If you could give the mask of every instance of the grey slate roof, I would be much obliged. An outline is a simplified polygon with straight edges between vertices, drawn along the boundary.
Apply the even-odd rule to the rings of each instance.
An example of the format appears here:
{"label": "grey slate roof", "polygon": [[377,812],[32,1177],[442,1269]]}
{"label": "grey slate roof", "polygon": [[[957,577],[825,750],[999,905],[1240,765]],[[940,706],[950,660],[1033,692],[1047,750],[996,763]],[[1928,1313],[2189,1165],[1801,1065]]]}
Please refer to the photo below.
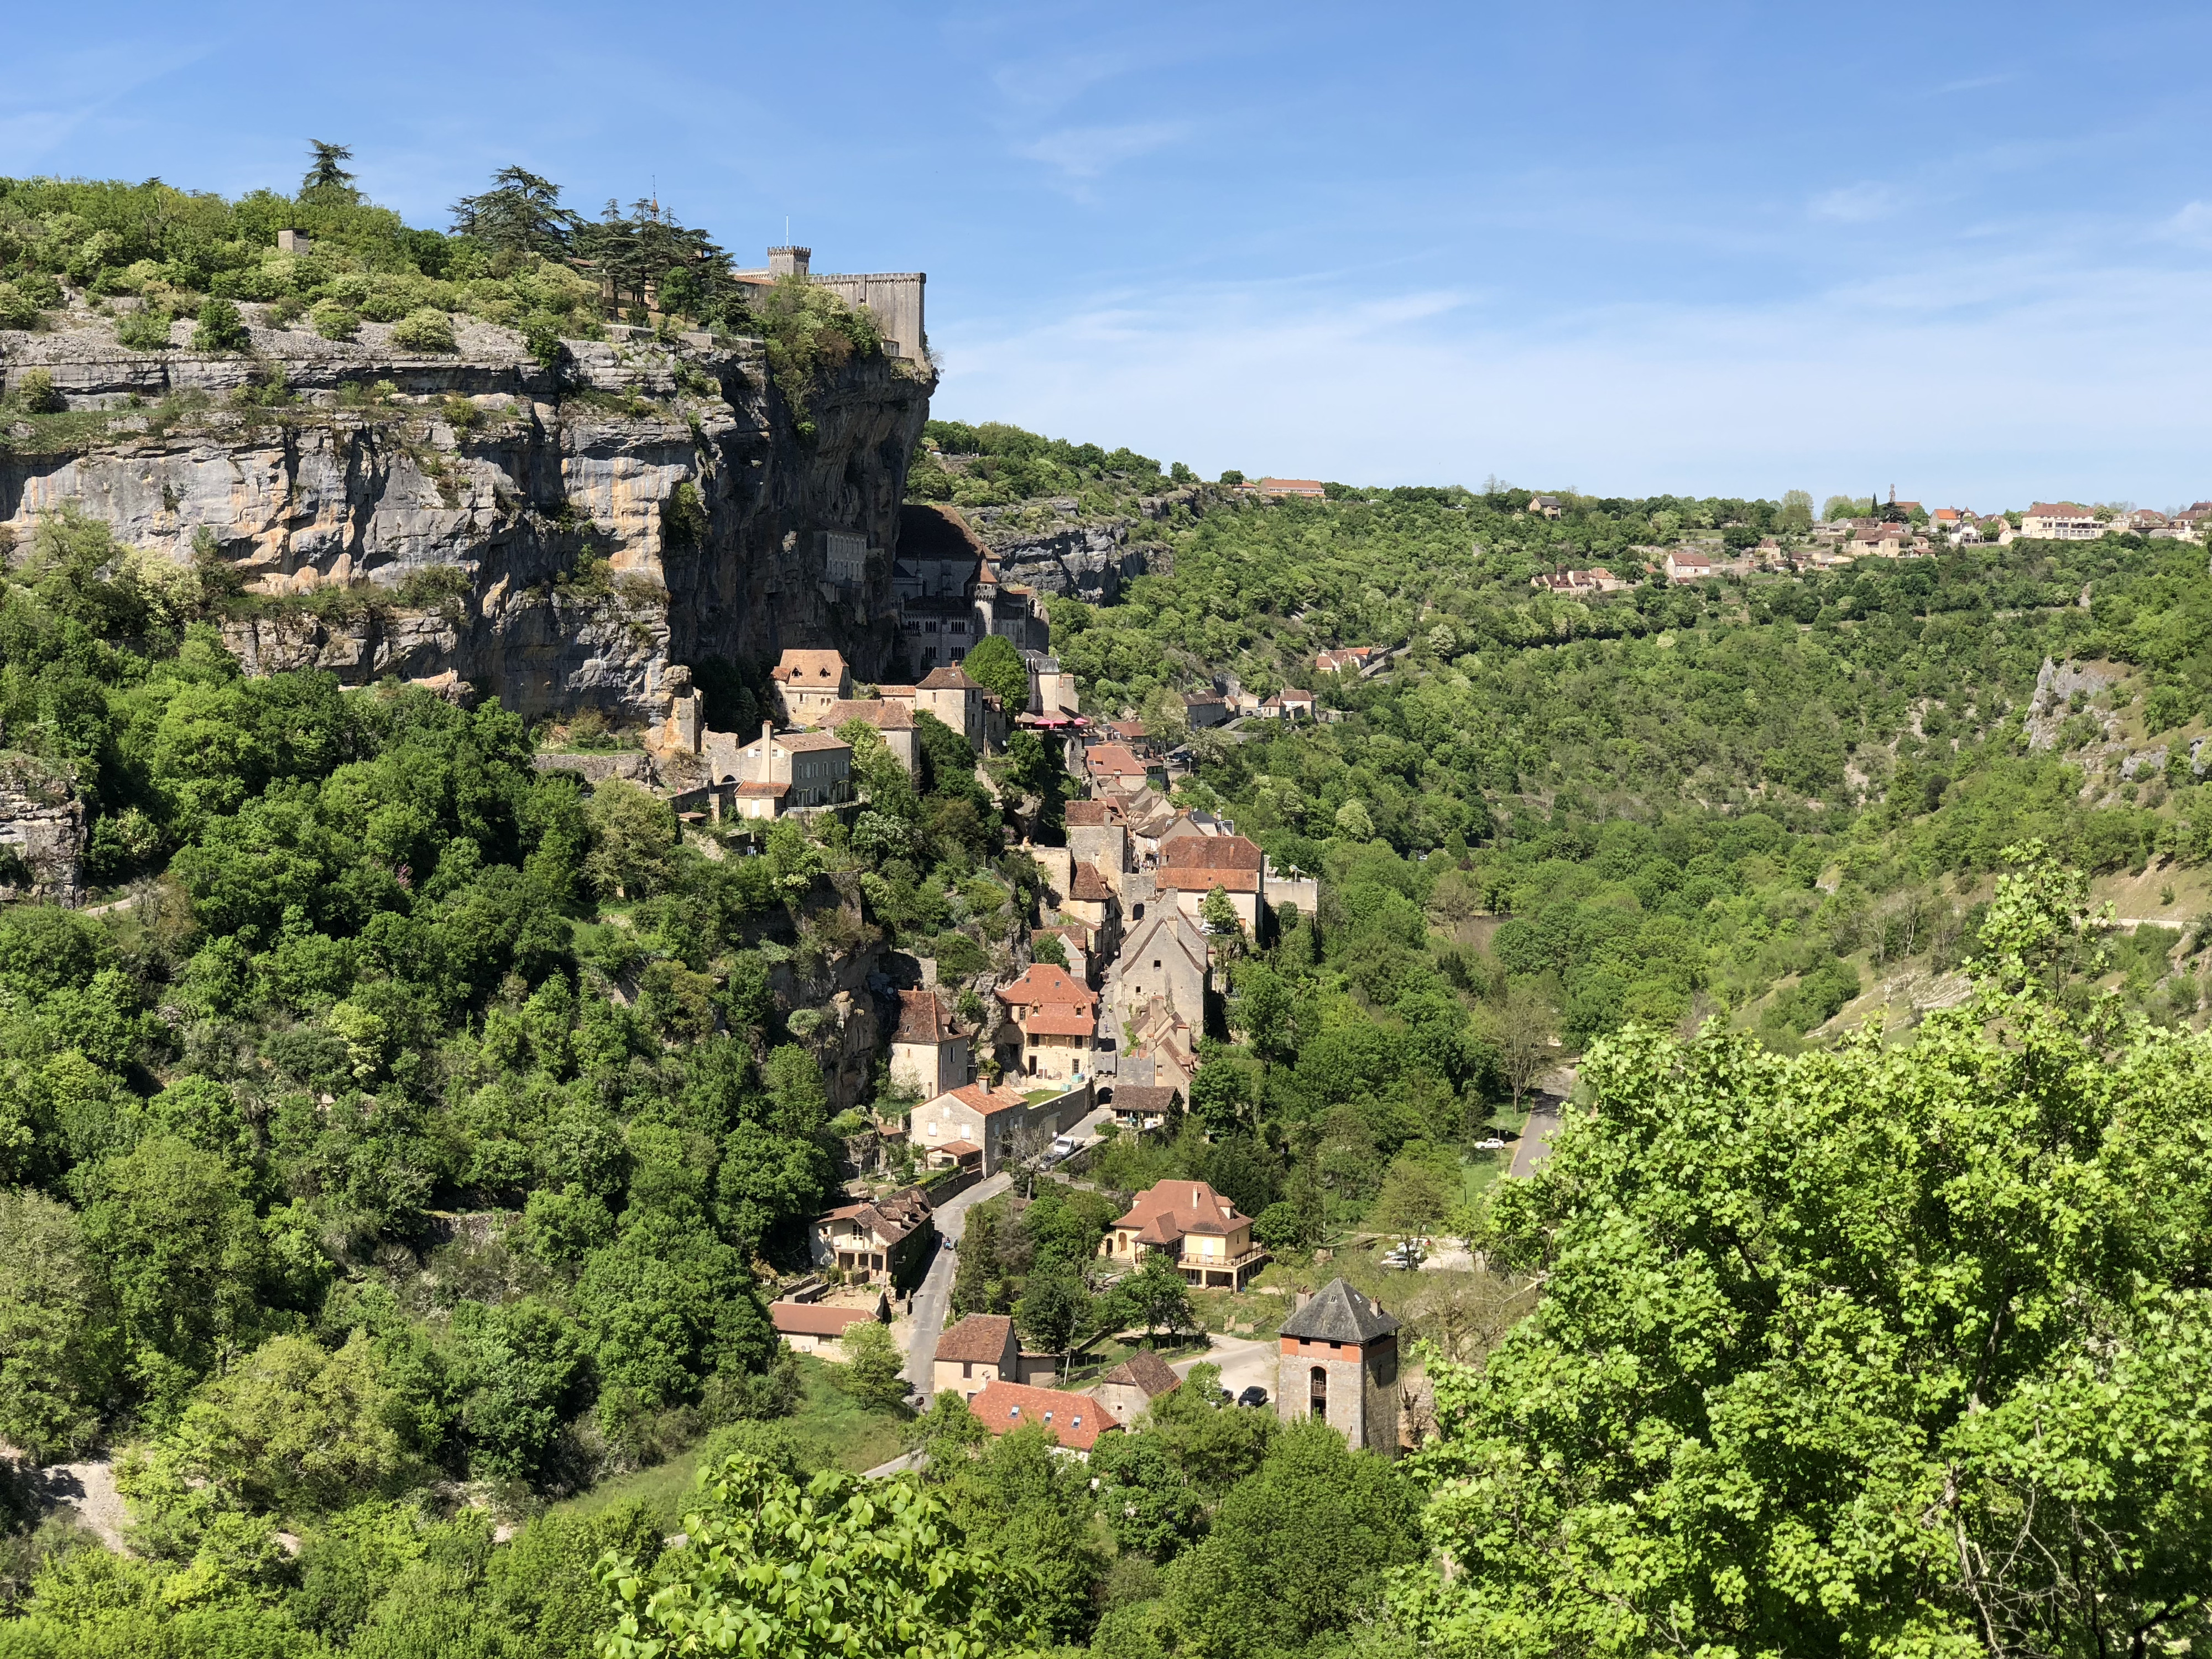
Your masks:
{"label": "grey slate roof", "polygon": [[1364,1344],[1399,1330],[1401,1323],[1340,1278],[1334,1279],[1280,1326],[1281,1335],[1304,1340],[1342,1344]]}

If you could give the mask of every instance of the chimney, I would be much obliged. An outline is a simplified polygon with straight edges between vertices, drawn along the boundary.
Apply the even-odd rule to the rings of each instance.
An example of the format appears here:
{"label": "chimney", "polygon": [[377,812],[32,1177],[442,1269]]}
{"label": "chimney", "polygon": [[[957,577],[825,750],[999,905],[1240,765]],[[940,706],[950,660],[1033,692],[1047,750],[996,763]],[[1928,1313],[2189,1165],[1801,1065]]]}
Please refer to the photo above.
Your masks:
{"label": "chimney", "polygon": [[772,738],[773,731],[772,720],[763,719],[761,737],[764,753]]}

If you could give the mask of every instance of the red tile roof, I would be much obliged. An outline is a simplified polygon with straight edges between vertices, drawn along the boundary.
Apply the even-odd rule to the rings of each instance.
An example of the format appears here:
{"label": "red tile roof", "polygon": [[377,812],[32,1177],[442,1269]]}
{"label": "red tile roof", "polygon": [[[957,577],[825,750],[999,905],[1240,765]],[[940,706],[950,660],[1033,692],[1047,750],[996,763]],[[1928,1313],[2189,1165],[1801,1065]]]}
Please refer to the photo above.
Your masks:
{"label": "red tile roof", "polygon": [[1117,1228],[1136,1228],[1143,1243],[1172,1243],[1190,1232],[1219,1237],[1249,1223],[1249,1218],[1237,1212],[1231,1202],[1204,1182],[1187,1179],[1162,1182],[1134,1198],[1130,1211],[1114,1224]]}
{"label": "red tile roof", "polygon": [[899,993],[900,1017],[894,1042],[918,1043],[935,1043],[971,1035],[952,1015],[935,993],[928,990],[903,990]]}
{"label": "red tile roof", "polygon": [[858,719],[880,731],[915,729],[915,719],[908,703],[878,698],[834,702],[817,723],[832,729]]}
{"label": "red tile roof", "polygon": [[742,797],[769,798],[781,797],[789,792],[790,786],[785,783],[770,781],[748,781],[737,785],[734,793]]}
{"label": "red tile roof", "polygon": [[1183,1381],[1164,1359],[1149,1349],[1139,1349],[1100,1379],[1103,1383],[1131,1386],[1139,1389],[1148,1399],[1156,1399],[1180,1387]]}
{"label": "red tile roof", "polygon": [[776,682],[815,686],[834,687],[842,681],[848,671],[841,653],[835,650],[790,649],[784,652],[771,676]]}
{"label": "red tile roof", "polygon": [[2069,518],[2084,518],[2092,516],[2091,509],[2072,503],[2057,503],[2037,502],[2031,507],[2027,516]]}
{"label": "red tile roof", "polygon": [[1068,1036],[1089,1037],[1095,1035],[1095,1020],[1088,1012],[1048,1005],[1021,1017],[1019,1023],[1024,1034]]}
{"label": "red tile roof", "polygon": [[1085,1395],[994,1380],[969,1404],[971,1410],[994,1434],[1003,1435],[1027,1424],[1041,1425],[1052,1433],[1062,1447],[1079,1451],[1089,1451],[1101,1434],[1120,1429],[1119,1420],[1096,1401]]}
{"label": "red tile roof", "polygon": [[1076,800],[1066,803],[1064,809],[1064,821],[1068,827],[1107,827],[1121,822],[1120,810],[1110,802],[1097,800]]}
{"label": "red tile roof", "polygon": [[1091,773],[1143,778],[1146,773],[1146,766],[1125,744],[1106,743],[1088,746],[1085,751],[1085,763]]}
{"label": "red tile roof", "polygon": [[1072,901],[1085,902],[1103,902],[1116,896],[1097,868],[1091,863],[1084,862],[1074,866],[1068,896]]}
{"label": "red tile roof", "polygon": [[993,1088],[987,1080],[981,1080],[948,1091],[951,1096],[986,1116],[1000,1112],[1025,1106],[1027,1103],[1023,1095],[1014,1091]]}
{"label": "red tile roof", "polygon": [[780,1334],[842,1336],[849,1327],[876,1318],[867,1309],[826,1306],[777,1300],[769,1306],[773,1326]]}
{"label": "red tile roof", "polygon": [[935,1359],[970,1362],[1001,1362],[1008,1350],[1014,1347],[1012,1321],[1010,1316],[970,1314],[939,1336],[934,1352]]}
{"label": "red tile roof", "polygon": [[1018,979],[1000,988],[997,994],[1002,1000],[1012,1005],[1061,1004],[1088,1007],[1097,1002],[1097,994],[1056,964],[1032,963]]}
{"label": "red tile roof", "polygon": [[1248,870],[1165,866],[1155,872],[1156,885],[1170,890],[1207,892],[1218,886],[1230,893],[1257,893],[1259,890],[1259,872]]}
{"label": "red tile roof", "polygon": [[1160,850],[1161,862],[1171,867],[1181,867],[1259,871],[1264,867],[1266,855],[1258,845],[1243,836],[1182,836],[1163,842]]}
{"label": "red tile roof", "polygon": [[963,690],[981,691],[986,689],[965,674],[957,665],[948,665],[935,669],[918,682],[918,689],[934,690],[951,689]]}

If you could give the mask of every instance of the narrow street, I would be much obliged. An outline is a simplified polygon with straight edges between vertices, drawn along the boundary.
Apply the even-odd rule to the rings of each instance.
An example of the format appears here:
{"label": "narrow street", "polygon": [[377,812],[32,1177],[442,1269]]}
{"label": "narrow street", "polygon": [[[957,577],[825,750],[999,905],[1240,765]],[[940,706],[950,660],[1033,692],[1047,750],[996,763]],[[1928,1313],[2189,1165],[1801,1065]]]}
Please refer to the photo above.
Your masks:
{"label": "narrow street", "polygon": [[1547,1099],[1532,1108],[1518,1139],[1514,1142],[1510,1175],[1517,1178],[1528,1178],[1550,1154],[1551,1140],[1560,1123],[1559,1103]]}
{"label": "narrow street", "polygon": [[[964,1232],[964,1216],[971,1206],[1009,1190],[1011,1176],[1002,1170],[951,1198],[933,1212],[940,1236],[935,1254],[913,1301],[913,1330],[904,1375],[913,1393],[927,1403],[932,1382],[934,1351],[949,1309],[951,1287],[958,1261],[955,1246]],[[1111,1115],[1109,1107],[1097,1107],[1066,1133],[1082,1145],[1096,1142],[1099,1126]]]}

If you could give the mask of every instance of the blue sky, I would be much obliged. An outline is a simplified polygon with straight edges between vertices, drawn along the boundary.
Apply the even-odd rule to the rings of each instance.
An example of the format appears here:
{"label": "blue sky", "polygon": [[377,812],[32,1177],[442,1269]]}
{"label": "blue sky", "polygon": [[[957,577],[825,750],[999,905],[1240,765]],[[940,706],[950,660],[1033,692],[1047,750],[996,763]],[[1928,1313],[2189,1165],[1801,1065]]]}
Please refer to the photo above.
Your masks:
{"label": "blue sky", "polygon": [[226,191],[296,181],[308,136],[352,144],[363,187],[422,224],[510,160],[556,179],[580,208],[657,192],[750,262],[789,224],[823,270],[926,270],[942,416],[1000,419],[1195,465],[1376,483],[1510,481],[1607,493],[1899,492],[1984,509],[2051,495],[2168,506],[2212,495],[2212,153],[2201,75],[2212,57],[2212,9],[2203,4],[1627,5],[788,5],[772,7],[156,6],[121,0],[91,13],[46,6],[11,18],[0,110],[0,172],[148,177]]}

